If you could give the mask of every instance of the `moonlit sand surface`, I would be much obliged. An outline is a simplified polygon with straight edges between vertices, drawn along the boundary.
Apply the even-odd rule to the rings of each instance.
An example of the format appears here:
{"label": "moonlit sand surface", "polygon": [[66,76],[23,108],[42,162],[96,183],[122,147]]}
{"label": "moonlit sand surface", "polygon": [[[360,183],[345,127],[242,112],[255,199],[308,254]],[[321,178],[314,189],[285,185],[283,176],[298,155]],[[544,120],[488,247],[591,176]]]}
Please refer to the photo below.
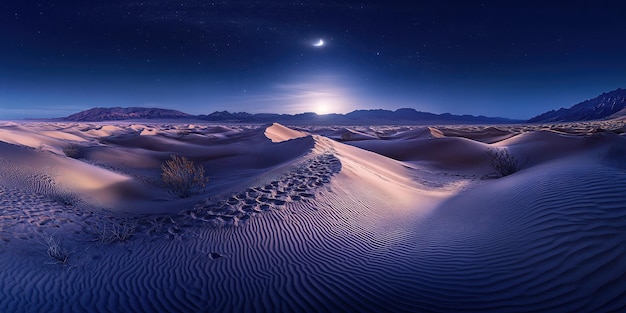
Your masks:
{"label": "moonlit sand surface", "polygon": [[[127,122],[106,123],[0,122],[0,312],[243,312],[247,311],[506,312],[603,312],[626,311],[626,142],[624,120],[607,122],[547,125],[412,127],[311,127],[289,128],[278,124],[253,126]],[[181,200],[168,193],[160,181],[160,165],[172,155],[184,156],[203,166],[210,180],[202,194]],[[521,163],[521,171],[505,177],[497,177],[485,153],[492,148],[507,148]],[[105,225],[133,226],[134,234],[124,242],[100,242],[97,235]],[[55,237],[70,256],[64,265],[47,256],[46,238]],[[72,158],[65,155],[71,146]]]}

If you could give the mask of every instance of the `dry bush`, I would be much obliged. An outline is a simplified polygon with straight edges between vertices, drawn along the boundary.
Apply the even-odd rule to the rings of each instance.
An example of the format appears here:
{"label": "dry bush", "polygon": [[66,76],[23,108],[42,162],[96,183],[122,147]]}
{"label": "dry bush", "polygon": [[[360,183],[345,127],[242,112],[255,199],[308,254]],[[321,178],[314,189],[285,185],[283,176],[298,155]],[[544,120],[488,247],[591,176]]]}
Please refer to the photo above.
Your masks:
{"label": "dry bush", "polygon": [[353,133],[349,132],[350,131],[346,131],[341,134],[341,140],[344,141],[349,141],[353,139]]}
{"label": "dry bush", "polygon": [[98,241],[106,244],[116,242],[124,242],[134,235],[137,226],[136,222],[129,220],[125,220],[121,222],[109,221],[102,219],[94,226],[94,231],[96,235]]}
{"label": "dry bush", "polygon": [[80,152],[79,150],[79,146],[75,144],[70,144],[66,146],[62,148],[62,150],[66,156],[72,158],[76,158],[78,157]]}
{"label": "dry bush", "polygon": [[62,264],[66,264],[68,260],[69,256],[69,251],[62,248],[60,240],[56,239],[52,235],[42,234],[42,238],[45,246],[47,246],[47,254],[52,258],[58,263]]}
{"label": "dry bush", "polygon": [[50,199],[55,202],[63,206],[68,207],[74,207],[79,202],[79,198],[76,196],[72,194],[66,193],[56,193],[49,195]]}
{"label": "dry bush", "polygon": [[191,131],[189,130],[178,130],[177,133],[178,136],[182,137],[187,136],[191,134]]}
{"label": "dry bush", "polygon": [[489,149],[487,152],[488,158],[489,156],[490,163],[497,173],[503,176],[507,176],[517,172],[520,170],[519,164],[516,158],[512,155],[511,155],[507,149]]}
{"label": "dry bush", "polygon": [[184,157],[179,157],[172,154],[171,159],[167,161],[161,166],[162,172],[162,180],[171,193],[181,198],[186,198],[201,192],[208,180],[204,175],[204,168],[201,166],[196,167],[193,162]]}

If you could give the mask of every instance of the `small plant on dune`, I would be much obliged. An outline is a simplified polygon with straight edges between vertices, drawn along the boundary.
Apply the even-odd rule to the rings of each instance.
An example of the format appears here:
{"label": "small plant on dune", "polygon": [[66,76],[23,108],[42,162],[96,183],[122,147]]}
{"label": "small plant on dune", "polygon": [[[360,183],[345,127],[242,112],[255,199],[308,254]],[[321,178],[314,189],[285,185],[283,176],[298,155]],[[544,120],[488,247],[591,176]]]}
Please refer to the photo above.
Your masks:
{"label": "small plant on dune", "polygon": [[346,131],[341,134],[341,140],[343,141],[347,141],[352,140],[353,136],[353,133],[349,132],[350,131]]}
{"label": "small plant on dune", "polygon": [[100,242],[106,244],[116,242],[124,242],[134,235],[137,224],[133,221],[129,220],[125,220],[118,223],[114,221],[108,221],[102,220],[94,227],[94,231],[97,237],[96,239]]}
{"label": "small plant on dune", "polygon": [[78,145],[74,144],[70,144],[62,148],[63,153],[68,157],[73,158],[77,158],[79,155],[79,149]]}
{"label": "small plant on dune", "polygon": [[177,130],[177,135],[179,135],[181,137],[187,136],[191,134],[191,131],[187,130],[179,130],[178,132]]}
{"label": "small plant on dune", "polygon": [[172,155],[172,159],[167,161],[161,166],[162,172],[162,179],[165,185],[167,186],[171,193],[181,198],[186,198],[199,193],[205,186],[208,181],[204,174],[204,168],[201,166],[195,166],[193,162],[184,157]]}
{"label": "small plant on dune", "polygon": [[44,243],[47,247],[47,254],[52,258],[58,263],[62,264],[66,264],[68,260],[69,256],[69,251],[62,248],[60,240],[56,239],[51,235],[43,234],[42,237]]}
{"label": "small plant on dune", "polygon": [[72,207],[76,205],[78,203],[79,199],[74,195],[66,193],[56,193],[49,196],[55,202],[66,207]]}
{"label": "small plant on dune", "polygon": [[519,171],[519,164],[517,160],[513,155],[509,153],[508,149],[489,149],[487,152],[490,162],[491,166],[496,170],[496,172],[502,176],[506,176],[510,175]]}

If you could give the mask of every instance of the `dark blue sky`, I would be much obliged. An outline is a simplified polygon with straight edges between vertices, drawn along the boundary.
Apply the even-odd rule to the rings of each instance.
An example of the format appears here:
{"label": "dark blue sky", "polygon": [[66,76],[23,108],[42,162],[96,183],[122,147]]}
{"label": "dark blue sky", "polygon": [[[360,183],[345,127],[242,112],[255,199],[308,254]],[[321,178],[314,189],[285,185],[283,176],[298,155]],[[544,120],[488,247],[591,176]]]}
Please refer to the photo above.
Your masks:
{"label": "dark blue sky", "polygon": [[[617,1],[572,1],[563,6],[544,2],[480,1],[171,1],[26,1],[1,1],[0,15],[0,119],[65,116],[95,106],[150,106],[176,109],[196,115],[220,110],[256,112],[296,113],[308,111],[345,113],[356,109],[409,107],[429,112],[528,118],[548,110],[571,105],[610,90],[626,86],[626,8]],[[314,46],[320,39],[325,43],[320,47]]]}

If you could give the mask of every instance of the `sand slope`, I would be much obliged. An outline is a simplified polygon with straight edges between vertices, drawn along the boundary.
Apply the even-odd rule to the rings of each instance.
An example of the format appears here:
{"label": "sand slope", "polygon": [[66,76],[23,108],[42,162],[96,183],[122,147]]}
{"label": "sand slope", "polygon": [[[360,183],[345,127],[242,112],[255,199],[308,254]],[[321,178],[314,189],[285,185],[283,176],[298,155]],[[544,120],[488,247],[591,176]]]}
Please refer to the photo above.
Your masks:
{"label": "sand slope", "polygon": [[[485,127],[472,141],[471,129],[441,130],[434,128],[360,128],[353,131],[359,138],[342,143],[319,135],[337,136],[346,129],[301,128],[297,131],[278,124],[261,127],[215,125],[0,123],[0,160],[3,170],[0,174],[0,262],[5,265],[0,276],[0,312],[129,311],[133,312],[312,311],[408,312],[536,312],[545,311],[598,312],[626,310],[626,205],[626,137],[610,132],[556,132],[539,125],[534,130],[512,125],[507,135]],[[159,166],[172,154],[185,155],[204,167],[211,180],[204,193],[188,199],[176,199],[159,184]],[[521,172],[497,179],[486,158],[487,149],[506,148],[521,160]],[[96,239],[103,226],[133,227],[134,235],[124,242],[104,243]],[[46,255],[45,236],[58,238],[70,254],[67,264],[56,264]],[[71,143],[80,146],[75,159],[63,155],[63,147]],[[75,198],[57,197],[68,189]]]}

